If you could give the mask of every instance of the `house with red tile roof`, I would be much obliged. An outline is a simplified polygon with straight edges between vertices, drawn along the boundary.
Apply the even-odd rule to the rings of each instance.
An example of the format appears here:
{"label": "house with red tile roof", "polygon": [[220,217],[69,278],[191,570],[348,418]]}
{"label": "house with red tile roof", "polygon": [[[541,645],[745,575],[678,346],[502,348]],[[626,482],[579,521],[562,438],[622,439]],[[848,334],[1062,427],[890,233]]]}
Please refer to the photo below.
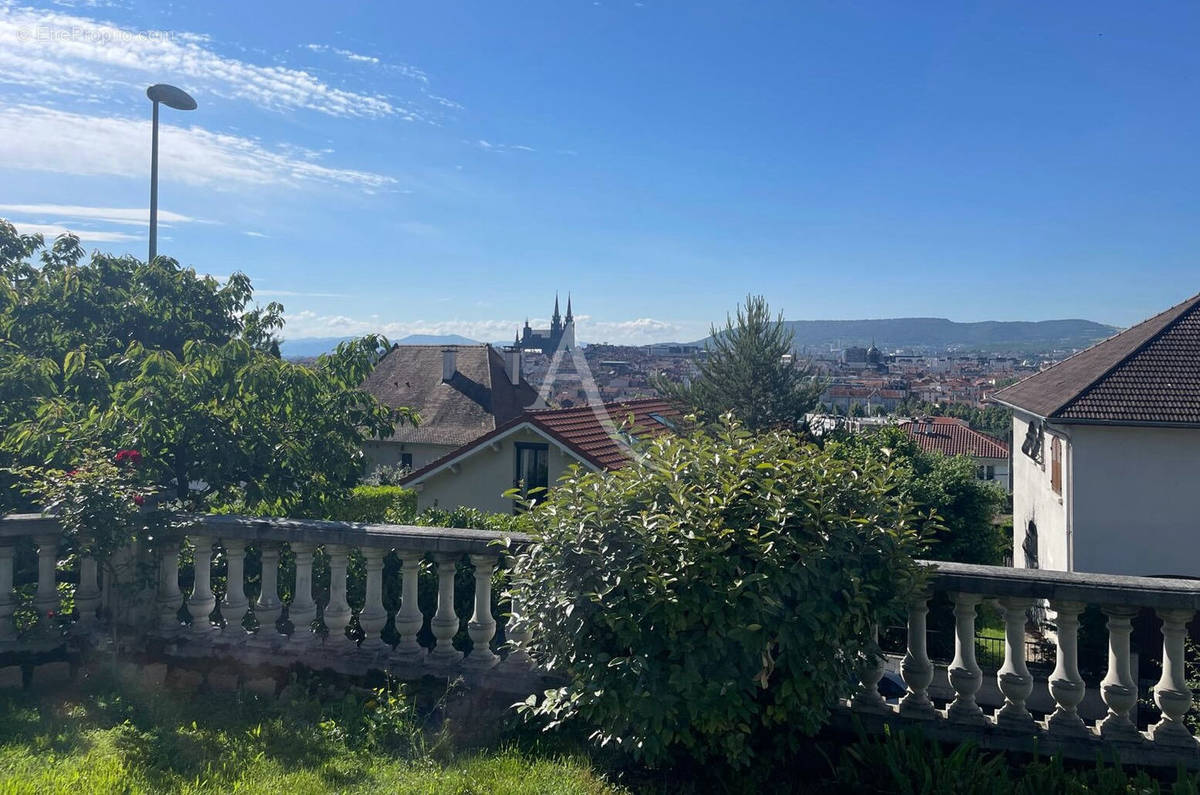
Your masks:
{"label": "house with red tile roof", "polygon": [[1013,409],[1014,564],[1025,567],[1115,574],[1200,576],[1200,490],[1195,484],[1200,468],[1200,299],[1200,294],[991,396],[992,400]]}
{"label": "house with red tile roof", "polygon": [[514,487],[531,496],[553,485],[573,464],[590,471],[613,471],[632,462],[632,446],[637,440],[675,431],[682,414],[673,404],[660,399],[645,399],[591,406],[530,411],[501,425],[411,473],[400,484],[416,489],[418,509],[433,507],[471,507],[490,512],[511,512],[515,501],[503,494]]}
{"label": "house with red tile roof", "polygon": [[976,465],[979,478],[997,485],[1008,491],[1010,487],[1009,446],[1005,442],[971,428],[966,421],[954,417],[934,416],[901,421],[899,425],[924,451],[941,453],[948,456],[966,455],[972,458]]}

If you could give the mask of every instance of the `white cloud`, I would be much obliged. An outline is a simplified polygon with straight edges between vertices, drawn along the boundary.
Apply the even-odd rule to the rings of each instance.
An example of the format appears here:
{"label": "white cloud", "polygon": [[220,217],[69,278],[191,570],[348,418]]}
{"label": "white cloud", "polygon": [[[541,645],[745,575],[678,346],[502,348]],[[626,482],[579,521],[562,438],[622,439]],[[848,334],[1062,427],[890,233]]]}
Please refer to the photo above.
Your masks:
{"label": "white cloud", "polygon": [[282,290],[255,287],[254,291],[256,295],[262,295],[278,297],[306,297],[329,298],[353,298],[354,296],[342,293],[322,292],[310,292],[281,289]]}
{"label": "white cloud", "polygon": [[99,242],[115,242],[135,240],[143,238],[143,235],[139,235],[119,232],[73,228],[69,229],[62,225],[29,223],[17,220],[11,220],[12,225],[22,234],[41,234],[50,239],[69,231],[84,241]]}
{"label": "white cloud", "polygon": [[[36,106],[20,105],[0,109],[0,161],[5,167],[81,175],[111,175],[144,178],[146,174],[146,124],[145,120],[78,114]],[[395,179],[377,173],[327,167],[318,163],[319,152],[271,150],[256,140],[194,127],[164,126],[160,129],[160,154],[163,164],[163,178],[201,186],[232,190],[252,186],[279,185],[292,187],[315,183],[346,185],[372,191],[394,185]]]}
{"label": "white cloud", "polygon": [[172,75],[188,88],[200,89],[218,96],[251,101],[257,105],[280,111],[303,109],[340,117],[385,117],[420,118],[417,112],[379,95],[361,93],[334,87],[305,70],[279,66],[260,66],[220,55],[208,47],[208,37],[196,34],[126,28],[80,16],[0,4],[0,81],[36,89],[90,95],[98,85],[113,83],[142,85],[164,74]]}
{"label": "white cloud", "polygon": [[[149,208],[114,208],[51,204],[0,204],[0,213],[13,213],[42,218],[52,217],[58,219],[83,219],[114,224],[146,226],[149,221]],[[161,227],[173,223],[184,223],[193,222],[197,220],[188,216],[173,212],[159,209],[157,218]]]}
{"label": "white cloud", "polygon": [[263,233],[255,231],[244,231],[243,234],[253,237],[260,238],[268,238],[269,236]]}
{"label": "white cloud", "polygon": [[[292,339],[311,337],[350,336],[370,333],[381,333],[391,338],[399,338],[412,334],[444,335],[455,334],[482,341],[510,340],[525,320],[439,320],[386,321],[377,316],[359,318],[330,314],[324,315],[308,310],[288,314],[285,335]],[[618,321],[594,321],[585,315],[577,318],[577,337],[584,342],[605,342],[634,345],[670,341],[687,341],[701,337],[703,333],[688,329],[688,325],[647,318]],[[549,319],[530,320],[534,326],[549,325]]]}
{"label": "white cloud", "polygon": [[504,144],[491,142],[483,139],[480,139],[475,142],[475,146],[485,151],[498,152],[516,151],[535,152],[535,148],[529,146],[517,144]]}

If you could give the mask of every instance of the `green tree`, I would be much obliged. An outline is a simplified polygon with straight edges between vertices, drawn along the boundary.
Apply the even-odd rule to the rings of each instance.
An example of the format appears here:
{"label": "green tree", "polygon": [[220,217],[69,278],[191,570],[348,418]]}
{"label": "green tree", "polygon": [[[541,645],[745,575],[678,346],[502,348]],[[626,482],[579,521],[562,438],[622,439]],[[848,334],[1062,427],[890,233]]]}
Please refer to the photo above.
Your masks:
{"label": "green tree", "polygon": [[925,451],[900,428],[892,425],[855,433],[839,431],[825,445],[834,455],[862,463],[870,461],[888,462],[902,474],[903,490],[916,504],[934,513],[940,528],[932,535],[926,555],[931,559],[991,565],[1001,565],[1008,541],[1002,528],[993,521],[1005,504],[1005,495],[997,486],[977,479],[975,463],[967,456],[949,456]]}
{"label": "green tree", "polygon": [[[47,249],[40,235],[19,236],[11,225],[0,220],[0,435],[0,464],[7,466],[54,466],[69,470],[87,448],[138,448],[154,481],[194,507],[236,501],[289,513],[319,514],[325,501],[339,497],[362,476],[362,441],[372,436],[390,434],[395,422],[410,418],[407,413],[390,411],[358,387],[388,343],[377,336],[345,344],[310,368],[280,360],[276,333],[283,325],[281,304],[254,305],[250,280],[239,272],[222,284],[161,256],[151,263],[96,253],[86,262],[77,238],[63,234]],[[11,506],[16,490],[6,487],[4,494]]]}
{"label": "green tree", "polygon": [[663,394],[680,402],[706,422],[715,423],[724,413],[731,413],[749,430],[793,429],[802,425],[805,413],[815,407],[822,388],[809,366],[792,361],[793,335],[784,325],[782,315],[773,320],[767,303],[763,296],[748,296],[744,305],[737,309],[736,318],[728,317],[724,331],[712,326],[712,338],[706,343],[708,356],[700,362],[698,376],[687,385],[656,377],[653,385]]}
{"label": "green tree", "polygon": [[793,756],[800,740],[821,728],[835,699],[850,693],[861,656],[876,654],[869,627],[901,620],[908,601],[924,581],[915,561],[926,526],[904,494],[899,470],[884,460],[838,458],[788,432],[753,433],[724,423],[709,433],[660,437],[642,447],[638,463],[612,473],[571,473],[525,520],[535,542],[519,551],[513,565],[513,583],[532,633],[531,654],[565,676],[567,684],[527,703],[527,709],[554,722],[578,721],[588,728],[599,745],[617,746],[651,763],[692,762],[724,769]]}

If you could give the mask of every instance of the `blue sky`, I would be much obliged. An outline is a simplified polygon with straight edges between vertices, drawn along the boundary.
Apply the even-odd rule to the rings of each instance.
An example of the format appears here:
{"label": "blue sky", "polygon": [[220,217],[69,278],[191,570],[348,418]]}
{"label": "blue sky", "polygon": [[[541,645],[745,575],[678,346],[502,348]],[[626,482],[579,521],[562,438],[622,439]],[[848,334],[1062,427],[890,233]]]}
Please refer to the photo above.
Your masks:
{"label": "blue sky", "polygon": [[940,316],[960,320],[1080,317],[1126,326],[1200,291],[1200,101],[1200,6],[1190,3],[665,2],[661,0],[550,0],[523,2],[66,2],[35,6],[0,0],[0,213],[28,232],[71,227],[92,247],[145,257],[150,82],[174,82],[198,98],[194,113],[163,111],[160,252],[219,277],[239,269],[251,275],[261,299],[285,303],[289,337],[453,332],[486,340],[508,339],[526,316],[545,322],[556,291],[573,291],[582,340],[632,342],[697,338],[748,292],[763,293],[791,319]]}

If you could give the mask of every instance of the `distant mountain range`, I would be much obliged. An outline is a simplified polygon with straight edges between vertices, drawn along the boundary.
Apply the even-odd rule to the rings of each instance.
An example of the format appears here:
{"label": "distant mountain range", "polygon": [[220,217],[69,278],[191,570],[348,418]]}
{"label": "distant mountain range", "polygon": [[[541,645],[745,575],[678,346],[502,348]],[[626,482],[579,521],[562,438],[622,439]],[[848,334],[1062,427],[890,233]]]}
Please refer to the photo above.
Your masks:
{"label": "distant mountain range", "polygon": [[1083,348],[1118,332],[1120,328],[1086,320],[1074,319],[1038,321],[1003,321],[957,322],[942,318],[895,318],[863,320],[805,320],[784,322],[795,334],[795,346],[797,350],[840,348],[853,345],[867,346],[873,343],[883,349],[908,348],[961,349],[987,351],[1010,350],[1020,351]]}
{"label": "distant mountain range", "polygon": [[[281,346],[281,355],[285,358],[306,358],[315,357],[333,350],[342,342],[357,338],[352,336],[345,337],[321,337],[285,339]],[[413,345],[467,345],[480,344],[476,341],[459,335],[432,335],[415,334],[391,341],[398,344]]]}
{"label": "distant mountain range", "polygon": [[[896,318],[861,320],[809,320],[785,321],[785,325],[795,334],[795,349],[815,352],[822,349],[875,344],[884,350],[904,348],[959,349],[985,351],[1039,351],[1083,348],[1118,332],[1118,327],[1077,319],[1037,321],[1003,321],[957,322],[942,318]],[[310,358],[331,351],[340,343],[353,337],[315,337],[285,340],[280,349],[284,358]],[[417,345],[472,345],[480,342],[458,335],[434,335],[414,334],[393,341],[400,344]],[[686,344],[703,345],[706,339]],[[492,343],[499,346],[511,343]]]}

